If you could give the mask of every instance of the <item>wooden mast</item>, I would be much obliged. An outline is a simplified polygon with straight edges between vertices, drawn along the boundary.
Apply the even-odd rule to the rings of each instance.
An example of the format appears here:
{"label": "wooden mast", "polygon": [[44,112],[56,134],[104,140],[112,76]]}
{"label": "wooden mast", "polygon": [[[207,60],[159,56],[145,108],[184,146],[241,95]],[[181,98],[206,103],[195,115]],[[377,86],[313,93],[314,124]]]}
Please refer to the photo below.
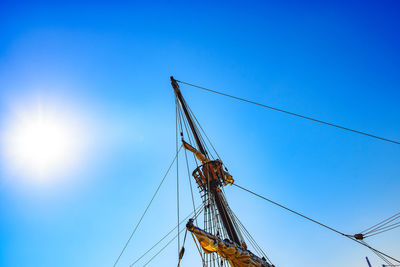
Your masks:
{"label": "wooden mast", "polygon": [[[240,245],[240,241],[231,217],[223,200],[223,197],[219,191],[218,184],[214,183],[210,183],[207,189],[211,194],[214,199],[217,208],[224,227],[229,236],[230,240]],[[198,150],[208,159],[208,155],[206,150],[203,144],[200,139],[198,131],[190,114],[188,110],[187,105],[182,95],[177,82],[172,75],[171,78],[171,84],[173,88],[178,101],[184,113],[189,125],[197,145]]]}

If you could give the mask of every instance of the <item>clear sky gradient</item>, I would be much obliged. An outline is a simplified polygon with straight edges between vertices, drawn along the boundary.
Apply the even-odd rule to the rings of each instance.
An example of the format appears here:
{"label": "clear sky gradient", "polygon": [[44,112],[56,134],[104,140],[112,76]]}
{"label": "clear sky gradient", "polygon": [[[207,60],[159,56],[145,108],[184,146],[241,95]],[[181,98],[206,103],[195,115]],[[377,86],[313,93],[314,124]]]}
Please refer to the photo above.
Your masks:
{"label": "clear sky gradient", "polygon": [[[35,183],[31,177],[10,171],[6,154],[0,155],[0,267],[33,266],[47,267],[112,266],[175,154],[175,106],[168,76],[173,75],[178,79],[392,139],[400,140],[400,34],[400,4],[396,1],[188,1],[97,2],[65,1],[66,3],[2,1],[0,7],[0,130],[3,136],[17,112],[29,112],[29,106],[41,105],[48,112],[56,111],[78,120],[84,143],[76,161],[68,170],[48,178],[47,183]],[[355,234],[400,210],[400,146],[318,124],[215,95],[182,85],[182,92],[238,184],[262,194],[346,233]],[[226,193],[232,208],[277,267],[365,267],[367,255],[375,267],[383,263],[366,248],[235,188],[227,186]],[[121,260],[119,266],[127,266],[176,224],[176,170],[173,169]],[[400,259],[400,229],[369,238],[370,244]],[[177,244],[173,243],[148,266],[177,266]],[[181,174],[181,215],[191,212],[191,202],[187,176]],[[182,266],[202,266],[192,240],[188,238]],[[142,267],[149,257],[137,264]]]}

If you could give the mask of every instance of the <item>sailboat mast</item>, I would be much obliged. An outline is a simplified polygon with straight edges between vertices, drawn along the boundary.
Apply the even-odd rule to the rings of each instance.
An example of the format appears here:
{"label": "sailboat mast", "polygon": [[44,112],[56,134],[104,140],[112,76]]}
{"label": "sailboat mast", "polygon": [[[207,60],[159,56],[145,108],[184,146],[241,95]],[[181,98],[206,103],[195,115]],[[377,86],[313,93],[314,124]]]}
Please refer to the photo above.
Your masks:
{"label": "sailboat mast", "polygon": [[[217,208],[224,227],[231,241],[232,241],[240,245],[240,241],[237,233],[226,205],[222,195],[219,191],[218,185],[214,183],[210,183],[208,189],[214,199]],[[193,135],[197,145],[199,151],[208,159],[207,151],[206,151],[200,138],[198,132],[191,115],[188,111],[187,105],[182,95],[176,80],[171,75],[171,84],[174,90],[175,94],[182,109],[185,115]]]}
{"label": "sailboat mast", "polygon": [[197,129],[194,124],[193,120],[189,112],[188,111],[187,105],[182,95],[176,80],[171,75],[170,80],[171,78],[171,84],[174,90],[175,94],[184,113],[194,137],[199,151],[207,157],[207,153],[200,139],[198,134]]}

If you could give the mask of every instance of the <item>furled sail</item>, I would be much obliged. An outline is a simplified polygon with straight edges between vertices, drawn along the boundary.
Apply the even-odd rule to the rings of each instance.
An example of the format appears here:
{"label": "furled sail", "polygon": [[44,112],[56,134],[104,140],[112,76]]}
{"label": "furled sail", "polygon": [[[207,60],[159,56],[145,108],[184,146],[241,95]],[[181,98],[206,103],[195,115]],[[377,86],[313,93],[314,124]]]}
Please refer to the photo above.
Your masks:
{"label": "furled sail", "polygon": [[193,225],[193,219],[190,219],[186,226],[188,231],[189,231],[195,235],[202,248],[205,253],[216,253],[220,256],[228,261],[232,267],[274,267],[274,265],[270,265],[266,260],[259,257],[255,255],[244,247],[236,244],[227,239],[223,240],[218,237],[207,232]]}

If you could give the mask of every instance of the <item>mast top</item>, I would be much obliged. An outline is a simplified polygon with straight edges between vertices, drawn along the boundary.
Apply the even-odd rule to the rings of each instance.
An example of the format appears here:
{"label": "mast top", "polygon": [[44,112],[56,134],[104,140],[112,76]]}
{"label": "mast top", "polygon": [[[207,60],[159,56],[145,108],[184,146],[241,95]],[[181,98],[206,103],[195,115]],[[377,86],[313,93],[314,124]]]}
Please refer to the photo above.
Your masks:
{"label": "mast top", "polygon": [[187,106],[186,102],[183,97],[178,85],[177,80],[175,80],[173,76],[170,76],[171,82],[171,84],[174,90],[177,100],[182,108],[194,137],[199,151],[207,158],[208,154],[201,140],[197,129]]}
{"label": "mast top", "polygon": [[179,86],[177,82],[172,75],[171,77],[170,75],[171,84],[173,88],[175,93],[178,94],[176,93],[180,92]]}

